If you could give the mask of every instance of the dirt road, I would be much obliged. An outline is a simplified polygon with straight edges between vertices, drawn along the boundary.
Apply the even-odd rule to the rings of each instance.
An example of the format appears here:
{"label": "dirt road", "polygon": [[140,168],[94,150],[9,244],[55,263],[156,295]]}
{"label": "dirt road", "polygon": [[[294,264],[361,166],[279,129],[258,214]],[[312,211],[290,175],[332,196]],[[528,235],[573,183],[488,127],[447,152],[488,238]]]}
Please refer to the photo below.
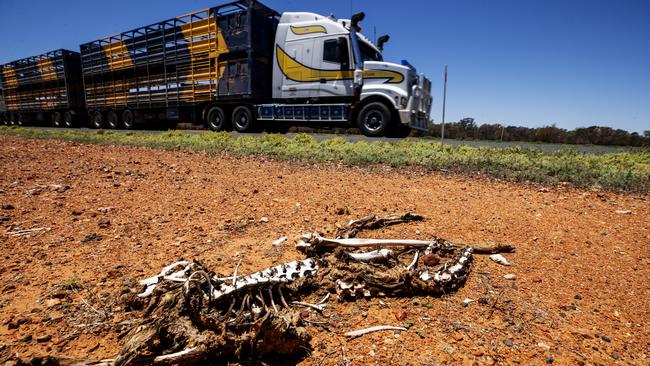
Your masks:
{"label": "dirt road", "polygon": [[[304,232],[317,231],[332,235],[338,225],[365,215],[410,211],[424,215],[427,220],[370,232],[367,236],[424,239],[436,236],[463,243],[500,242],[516,245],[516,253],[506,255],[514,264],[508,268],[478,255],[468,281],[460,291],[441,298],[423,297],[404,299],[386,298],[345,302],[331,301],[330,314],[335,314],[328,327],[309,326],[313,338],[311,353],[296,361],[302,364],[336,364],[347,359],[355,365],[378,364],[559,364],[649,364],[650,348],[650,206],[649,197],[495,182],[479,177],[459,177],[433,172],[396,170],[383,167],[364,169],[331,165],[310,166],[293,163],[136,148],[95,146],[0,137],[0,221],[4,227],[0,242],[3,257],[0,266],[0,363],[17,355],[23,359],[44,354],[95,359],[113,357],[119,349],[122,335],[140,314],[119,304],[120,292],[124,285],[154,274],[180,257],[200,259],[209,267],[228,274],[242,258],[240,272],[252,272],[279,262],[302,258],[293,248],[294,239]],[[379,332],[346,341],[343,332],[383,324],[410,326],[406,333]],[[278,249],[270,243],[286,234],[291,239]],[[480,300],[463,307],[465,298]],[[515,274],[515,280],[504,279],[505,274]]]}

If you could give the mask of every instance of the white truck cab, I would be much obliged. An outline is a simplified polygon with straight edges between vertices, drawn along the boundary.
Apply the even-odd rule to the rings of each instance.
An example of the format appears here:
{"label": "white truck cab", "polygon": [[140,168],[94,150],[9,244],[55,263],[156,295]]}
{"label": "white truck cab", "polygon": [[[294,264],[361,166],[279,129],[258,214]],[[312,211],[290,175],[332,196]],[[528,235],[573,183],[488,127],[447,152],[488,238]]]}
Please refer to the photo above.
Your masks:
{"label": "white truck cab", "polygon": [[430,123],[430,111],[432,99],[430,95],[431,82],[423,75],[417,75],[414,67],[404,61],[400,64],[384,62],[381,49],[388,36],[382,37],[378,47],[360,33],[358,24],[364,17],[363,13],[356,14],[352,20],[338,19],[305,12],[286,12],[281,15],[275,37],[272,84],[274,104],[259,105],[257,119],[263,121],[267,120],[290,121],[346,121],[359,127],[363,134],[370,136],[384,136],[413,128],[426,130]]}

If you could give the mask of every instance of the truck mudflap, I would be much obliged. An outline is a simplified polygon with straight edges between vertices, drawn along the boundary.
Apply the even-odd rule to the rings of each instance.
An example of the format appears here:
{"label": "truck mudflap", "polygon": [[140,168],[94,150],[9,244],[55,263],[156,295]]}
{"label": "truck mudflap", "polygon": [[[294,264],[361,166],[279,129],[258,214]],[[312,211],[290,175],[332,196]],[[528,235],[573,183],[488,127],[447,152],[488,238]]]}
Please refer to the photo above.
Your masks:
{"label": "truck mudflap", "polygon": [[412,86],[412,88],[406,109],[399,110],[400,119],[402,124],[409,125],[411,128],[424,131],[428,131],[432,125],[432,121],[430,116],[430,112],[432,104],[431,89],[431,82],[424,74],[420,74],[418,78],[418,83]]}

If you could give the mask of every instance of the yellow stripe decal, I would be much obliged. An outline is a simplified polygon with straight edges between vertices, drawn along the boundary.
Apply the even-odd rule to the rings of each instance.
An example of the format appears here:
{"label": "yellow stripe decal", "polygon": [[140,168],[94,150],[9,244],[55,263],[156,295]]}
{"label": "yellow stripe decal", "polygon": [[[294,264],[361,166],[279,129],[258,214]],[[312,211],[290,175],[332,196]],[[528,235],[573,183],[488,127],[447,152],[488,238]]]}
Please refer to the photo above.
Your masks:
{"label": "yellow stripe decal", "polygon": [[17,78],[15,70],[11,67],[6,67],[6,66],[3,68],[3,72],[5,80],[5,87],[14,87],[18,86]]}
{"label": "yellow stripe decal", "polygon": [[49,59],[45,59],[41,60],[38,60],[38,65],[42,80],[46,81],[51,80],[55,80],[57,79],[57,75],[53,64],[51,60]]}
{"label": "yellow stripe decal", "polygon": [[327,34],[327,31],[325,27],[318,25],[314,25],[310,26],[306,26],[298,27],[290,26],[291,31],[295,34],[298,35],[306,35],[310,34],[319,33]]}
{"label": "yellow stripe decal", "polygon": [[371,79],[387,79],[387,83],[401,83],[404,79],[404,77],[401,73],[389,70],[365,70],[363,74],[364,78]]}
{"label": "yellow stripe decal", "polygon": [[127,48],[124,41],[117,41],[103,46],[104,52],[107,58],[109,66],[112,71],[131,67],[133,66],[133,62],[130,56]]}
{"label": "yellow stripe decal", "polygon": [[311,68],[300,63],[291,57],[278,45],[276,49],[278,64],[282,72],[288,79],[299,82],[313,82],[323,80],[328,81],[352,79],[355,73],[351,70],[347,71],[337,70],[322,70]]}
{"label": "yellow stripe decal", "polygon": [[[325,81],[346,80],[353,79],[354,75],[354,70],[324,70],[312,68],[302,64],[289,56],[279,45],[276,46],[277,62],[282,72],[288,79],[299,82],[314,82],[323,80]],[[401,73],[389,70],[366,70],[363,74],[365,79],[386,79],[386,83],[400,83],[405,79]]]}

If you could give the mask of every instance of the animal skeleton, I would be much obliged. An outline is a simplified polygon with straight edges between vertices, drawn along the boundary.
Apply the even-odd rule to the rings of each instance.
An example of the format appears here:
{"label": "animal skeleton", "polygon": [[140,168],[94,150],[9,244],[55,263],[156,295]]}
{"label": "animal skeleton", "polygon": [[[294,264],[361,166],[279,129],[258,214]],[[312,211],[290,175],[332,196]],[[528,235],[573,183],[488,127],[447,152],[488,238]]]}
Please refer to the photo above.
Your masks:
{"label": "animal skeleton", "polygon": [[[353,221],[338,231],[336,238],[325,238],[316,233],[304,235],[297,246],[308,258],[277,265],[245,276],[237,276],[238,266],[230,276],[208,271],[199,261],[180,261],[167,266],[157,275],[141,281],[144,290],[137,296],[148,305],[142,325],[131,331],[129,340],[115,361],[116,366],[146,363],[165,355],[174,355],[174,363],[200,363],[211,357],[238,357],[244,354],[263,354],[271,351],[282,354],[290,354],[307,344],[310,338],[305,329],[299,312],[294,310],[294,306],[308,307],[323,312],[330,293],[337,293],[339,300],[376,296],[407,296],[417,294],[441,294],[456,290],[463,284],[468,275],[472,261],[473,247],[461,246],[442,239],[424,240],[354,239],[359,231],[423,219],[420,215],[405,214],[386,217],[371,216]],[[319,304],[301,303],[299,296],[310,292],[328,292]]]}

